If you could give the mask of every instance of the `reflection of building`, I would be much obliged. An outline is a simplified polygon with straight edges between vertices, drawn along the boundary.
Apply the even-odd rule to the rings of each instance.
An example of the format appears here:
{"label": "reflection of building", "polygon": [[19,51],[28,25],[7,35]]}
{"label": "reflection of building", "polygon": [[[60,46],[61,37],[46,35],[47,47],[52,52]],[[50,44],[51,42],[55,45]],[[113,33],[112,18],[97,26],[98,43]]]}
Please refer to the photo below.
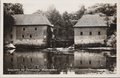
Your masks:
{"label": "reflection of building", "polygon": [[106,57],[101,54],[97,53],[90,53],[86,52],[88,53],[79,52],[75,52],[74,57],[74,64],[75,68],[105,68],[106,66]]}
{"label": "reflection of building", "polygon": [[[7,70],[10,69],[18,69],[21,71],[15,72],[13,73],[21,73],[21,72],[22,70],[23,68],[25,71],[22,72],[23,73],[36,73],[34,72],[38,73],[42,73],[40,74],[45,73],[58,74],[62,71],[67,72],[68,69],[72,69],[73,67],[74,61],[74,57],[73,55],[59,54],[50,53],[39,51],[16,51],[12,54],[5,53],[7,54],[5,54],[4,67],[4,73],[10,73],[12,72]],[[25,70],[25,69],[30,69],[33,71],[30,71]]]}
{"label": "reflection of building", "polygon": [[52,26],[50,22],[48,20],[45,15],[41,13],[42,14],[29,14],[27,15],[23,14],[13,15],[13,16],[15,23],[13,27],[12,29],[11,27],[11,32],[12,32],[10,36],[10,39],[13,44],[18,45],[31,45],[42,46],[40,45],[46,46],[44,45],[49,44],[49,41],[52,35],[52,31],[50,30],[52,30]]}
{"label": "reflection of building", "polygon": [[[39,68],[43,69],[41,68],[47,68],[47,60],[48,62],[47,58],[47,54],[46,53],[36,52],[28,52],[30,53],[26,52],[17,52],[12,55],[7,56],[6,54],[7,57],[5,58],[5,62],[9,64],[5,64],[8,65],[12,64],[13,65],[12,68],[15,69],[22,69],[26,68],[33,69],[41,69]],[[10,68],[9,66],[8,68]]]}
{"label": "reflection of building", "polygon": [[79,44],[88,44],[99,43],[103,43],[107,36],[107,25],[103,17],[98,16],[100,15],[94,14],[96,15],[82,15],[84,16],[80,18],[82,19],[79,19],[77,23],[75,24],[74,29],[74,42],[76,45]]}

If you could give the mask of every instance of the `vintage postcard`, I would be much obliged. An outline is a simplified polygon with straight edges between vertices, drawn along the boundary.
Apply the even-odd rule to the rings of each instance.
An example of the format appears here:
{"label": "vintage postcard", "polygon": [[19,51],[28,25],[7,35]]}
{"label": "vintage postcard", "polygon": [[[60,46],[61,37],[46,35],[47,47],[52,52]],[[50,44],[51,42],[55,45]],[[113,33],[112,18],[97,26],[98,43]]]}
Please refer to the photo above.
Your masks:
{"label": "vintage postcard", "polygon": [[2,59],[0,72],[2,77],[57,77],[120,77],[119,66],[120,62],[119,43],[119,27],[120,21],[119,16],[120,18],[119,11],[119,3],[120,1],[116,0],[60,0],[2,0],[0,5],[1,9],[1,28],[0,26],[1,34],[0,32],[1,38],[1,61]]}

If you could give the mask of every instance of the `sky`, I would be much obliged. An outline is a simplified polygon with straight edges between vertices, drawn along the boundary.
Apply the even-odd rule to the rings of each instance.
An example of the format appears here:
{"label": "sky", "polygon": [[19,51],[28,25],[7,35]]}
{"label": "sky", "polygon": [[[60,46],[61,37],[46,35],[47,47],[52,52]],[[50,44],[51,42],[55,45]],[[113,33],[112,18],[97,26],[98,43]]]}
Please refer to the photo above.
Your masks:
{"label": "sky", "polygon": [[37,11],[38,10],[47,11],[47,10],[49,7],[54,5],[55,8],[61,13],[63,13],[65,11],[69,12],[69,13],[77,11],[80,7],[80,6],[85,5],[85,8],[89,8],[88,7],[93,5],[97,3],[115,3],[118,1],[116,0],[5,0],[2,2],[7,3],[5,2],[10,3],[8,2],[13,3],[21,3],[23,5],[24,13],[25,14],[31,14]]}

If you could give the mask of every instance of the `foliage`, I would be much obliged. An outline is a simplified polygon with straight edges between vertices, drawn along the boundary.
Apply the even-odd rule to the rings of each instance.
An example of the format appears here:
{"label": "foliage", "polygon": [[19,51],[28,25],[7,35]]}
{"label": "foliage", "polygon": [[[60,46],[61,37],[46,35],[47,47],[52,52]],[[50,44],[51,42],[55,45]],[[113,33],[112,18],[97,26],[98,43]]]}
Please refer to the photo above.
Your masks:
{"label": "foliage", "polygon": [[23,14],[23,12],[22,5],[19,3],[11,4],[13,3],[4,3],[4,14],[10,15],[17,14]]}
{"label": "foliage", "polygon": [[11,15],[16,14],[23,14],[23,12],[22,5],[18,3],[13,4],[11,3],[4,3],[4,25],[6,32],[8,28],[9,30],[9,27],[13,25],[14,21]]}
{"label": "foliage", "polygon": [[111,47],[116,48],[116,44],[117,46],[116,41],[117,43],[116,36],[116,32],[115,32],[110,36],[109,35],[108,39],[106,39],[106,45],[109,46],[113,46]]}
{"label": "foliage", "polygon": [[82,6],[81,7],[76,13],[75,12],[77,20],[81,18],[84,14],[84,13],[86,10],[84,5]]}
{"label": "foliage", "polygon": [[46,11],[45,13],[49,20],[54,26],[54,34],[56,39],[59,40],[73,40],[74,35],[73,37],[74,34],[73,27],[77,21],[76,20],[80,19],[83,14],[84,14],[85,8],[83,5],[77,12],[73,13],[69,13],[66,11],[62,14],[61,15],[57,9],[56,11],[56,9],[53,5],[51,6],[50,6],[48,10],[47,9],[47,13]]}
{"label": "foliage", "polygon": [[98,13],[102,13],[106,15],[107,16],[112,16],[116,14],[117,6],[116,4],[111,4],[107,3],[105,4],[101,3],[98,3],[100,4],[96,4],[88,8],[86,13],[91,14]]}
{"label": "foliage", "polygon": [[[22,5],[18,3],[13,4],[11,3],[4,3],[4,36],[8,36],[6,35],[9,34],[10,34],[11,30],[12,27],[14,23],[14,19],[13,19],[12,15],[17,14],[23,14],[23,12]],[[5,38],[6,38],[7,37],[5,37]]]}
{"label": "foliage", "polygon": [[64,26],[63,26],[65,30],[63,33],[64,34],[65,34],[66,39],[70,40],[68,39],[71,39],[68,37],[73,36],[73,32],[74,34],[73,29],[73,24],[70,19],[70,14],[69,14],[65,11],[62,16],[63,20],[64,20],[63,23]]}
{"label": "foliage", "polygon": [[63,22],[62,24],[63,20],[61,14],[60,15],[59,11],[55,10],[57,9],[53,7],[51,8],[49,8],[47,12],[45,12],[46,15],[49,20],[54,26],[54,33],[53,33],[55,36],[55,38],[59,38],[61,34],[60,30],[63,25],[62,26]]}

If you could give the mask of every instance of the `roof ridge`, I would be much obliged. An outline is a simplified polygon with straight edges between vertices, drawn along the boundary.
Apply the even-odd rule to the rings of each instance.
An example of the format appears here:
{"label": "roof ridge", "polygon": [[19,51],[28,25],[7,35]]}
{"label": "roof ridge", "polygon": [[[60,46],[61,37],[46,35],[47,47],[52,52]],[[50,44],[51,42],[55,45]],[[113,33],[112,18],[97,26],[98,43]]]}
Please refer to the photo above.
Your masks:
{"label": "roof ridge", "polygon": [[13,17],[15,20],[15,24],[18,25],[29,25],[27,24],[32,25],[44,24],[47,25],[52,26],[52,25],[44,14],[15,14],[17,15],[13,15]]}
{"label": "roof ridge", "polygon": [[100,26],[107,26],[105,22],[104,17],[102,17],[98,14],[92,14],[94,15],[88,14],[86,14],[82,16],[74,26],[75,27],[79,27],[92,26],[97,26],[95,27]]}

